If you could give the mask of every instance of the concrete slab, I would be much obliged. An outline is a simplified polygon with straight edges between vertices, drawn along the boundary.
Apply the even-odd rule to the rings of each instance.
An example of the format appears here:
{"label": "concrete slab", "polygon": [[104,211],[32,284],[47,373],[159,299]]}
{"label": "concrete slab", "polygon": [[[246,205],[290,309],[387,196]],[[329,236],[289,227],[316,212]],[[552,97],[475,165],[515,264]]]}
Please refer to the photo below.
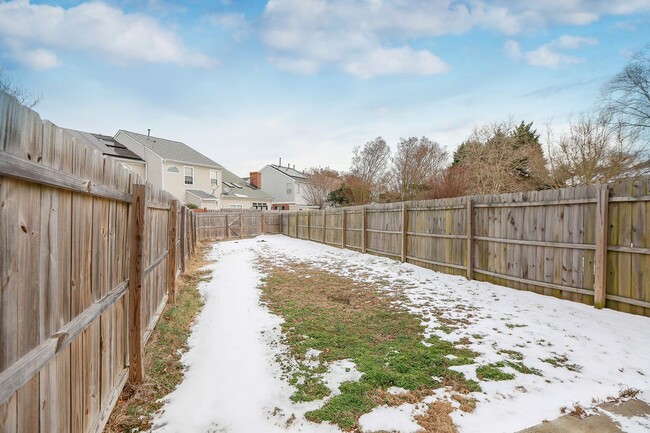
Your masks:
{"label": "concrete slab", "polygon": [[[552,421],[545,422],[536,426],[521,431],[518,433],[626,433],[621,429],[619,424],[615,422],[603,412],[599,412],[598,414],[586,417],[581,419],[570,415],[566,415]],[[650,405],[641,400],[634,399],[619,403],[604,403],[596,407],[608,412],[626,417],[637,416],[650,418]]]}

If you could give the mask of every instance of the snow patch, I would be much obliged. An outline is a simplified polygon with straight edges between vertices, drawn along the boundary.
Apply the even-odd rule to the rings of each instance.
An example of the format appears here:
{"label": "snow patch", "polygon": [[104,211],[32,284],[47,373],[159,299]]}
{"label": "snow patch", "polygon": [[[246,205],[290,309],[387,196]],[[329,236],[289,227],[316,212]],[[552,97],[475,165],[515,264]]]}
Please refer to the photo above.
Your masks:
{"label": "snow patch", "polygon": [[386,431],[404,433],[415,433],[422,431],[422,427],[417,424],[413,418],[412,415],[416,406],[412,404],[405,404],[395,407],[380,406],[374,409],[369,413],[362,415],[359,419],[359,423],[362,432],[367,433],[382,431]]}

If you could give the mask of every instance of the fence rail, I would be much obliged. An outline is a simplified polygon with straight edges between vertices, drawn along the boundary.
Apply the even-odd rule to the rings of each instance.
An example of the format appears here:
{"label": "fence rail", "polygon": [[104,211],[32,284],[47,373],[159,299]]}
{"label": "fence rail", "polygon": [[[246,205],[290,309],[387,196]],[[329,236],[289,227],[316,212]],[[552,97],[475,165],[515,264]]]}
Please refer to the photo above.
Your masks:
{"label": "fence rail", "polygon": [[[128,377],[135,382],[141,380],[143,347],[168,299],[174,300],[176,275],[188,256],[194,252],[193,218],[171,195],[147,184],[113,160],[86,146],[66,131],[47,122],[0,90],[0,222],[0,361],[0,432],[98,432],[102,430]],[[181,227],[180,215],[189,220],[189,225]]]}
{"label": "fence rail", "polygon": [[192,212],[196,225],[196,235],[198,240],[222,240],[226,239],[251,237],[263,234],[276,234],[280,233],[280,213],[276,211],[244,210],[230,210],[226,211]]}
{"label": "fence rail", "polygon": [[628,180],[615,184],[509,194],[462,197],[450,199],[371,205],[320,211],[281,212],[281,231],[284,235],[389,257],[439,271],[510,287],[631,313],[650,316],[650,195],[650,178]]}

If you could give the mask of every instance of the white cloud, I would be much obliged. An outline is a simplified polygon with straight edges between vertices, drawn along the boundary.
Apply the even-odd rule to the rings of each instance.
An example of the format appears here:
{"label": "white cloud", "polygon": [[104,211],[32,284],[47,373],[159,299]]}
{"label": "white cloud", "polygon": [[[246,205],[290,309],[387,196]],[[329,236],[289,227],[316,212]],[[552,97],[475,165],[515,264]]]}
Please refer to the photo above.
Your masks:
{"label": "white cloud", "polygon": [[577,36],[565,35],[556,39],[533,50],[523,52],[518,42],[511,40],[506,41],[504,45],[504,50],[509,57],[515,60],[523,60],[530,65],[551,68],[583,63],[584,59],[580,57],[564,54],[562,50],[576,50],[588,46],[592,46],[598,44],[598,39]]}
{"label": "white cloud", "polygon": [[201,67],[213,67],[217,62],[203,54],[190,52],[175,33],[165,28],[155,19],[142,14],[128,13],[101,2],[84,3],[68,9],[56,6],[40,5],[33,5],[26,1],[14,1],[0,4],[0,38],[10,50],[10,54],[17,60],[31,67],[47,66],[52,67],[59,63],[57,54],[63,52],[86,52],[106,57],[108,61],[120,62],[139,61],[155,63],[176,63],[184,66]]}
{"label": "white cloud", "polygon": [[535,66],[540,66],[550,68],[556,68],[562,66],[583,63],[584,59],[578,57],[566,55],[553,51],[549,46],[542,46],[525,54],[525,58],[528,64]]}
{"label": "white cloud", "polygon": [[22,50],[18,49],[14,50],[14,57],[21,63],[33,69],[44,70],[54,68],[60,65],[60,61],[54,52],[45,49],[37,48],[36,49],[26,50]]}
{"label": "white cloud", "polygon": [[[312,73],[325,66],[336,67],[359,76],[355,65],[379,52],[390,53],[396,50],[414,50],[412,41],[431,39],[443,35],[462,34],[476,28],[493,30],[505,35],[514,36],[533,29],[553,25],[585,25],[596,21],[605,15],[627,15],[650,10],[650,0],[526,0],[469,0],[465,1],[449,0],[268,0],[261,22],[261,35],[270,52],[270,59],[282,68],[292,70],[307,70]],[[591,39],[570,36],[531,55],[530,62],[559,65],[575,62],[578,58],[561,54],[556,50],[575,49],[592,44]],[[366,76],[386,74],[381,67],[395,59],[394,55],[382,62],[366,61],[367,67],[377,67],[377,73],[367,72]],[[442,68],[430,67],[416,70],[426,70],[430,73],[440,72]],[[393,68],[396,73],[410,73],[407,68]],[[302,65],[305,61],[309,68],[296,68],[295,64]],[[429,59],[438,58],[428,51]]]}
{"label": "white cloud", "polygon": [[414,51],[409,47],[387,49],[381,48],[370,51],[359,58],[345,63],[343,69],[353,75],[366,79],[376,76],[398,74],[421,75],[427,75],[445,72],[448,70],[448,66],[436,56],[425,50]]}
{"label": "white cloud", "polygon": [[598,44],[598,39],[594,38],[575,36],[567,35],[563,35],[549,44],[549,47],[553,48],[562,49],[579,49],[588,46],[592,46]]}

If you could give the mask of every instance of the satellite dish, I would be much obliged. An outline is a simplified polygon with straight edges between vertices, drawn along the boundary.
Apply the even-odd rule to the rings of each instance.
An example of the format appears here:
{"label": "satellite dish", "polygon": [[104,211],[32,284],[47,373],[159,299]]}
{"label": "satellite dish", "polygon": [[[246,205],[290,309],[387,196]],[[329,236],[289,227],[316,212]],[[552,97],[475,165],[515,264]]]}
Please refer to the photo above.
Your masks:
{"label": "satellite dish", "polygon": [[229,186],[223,185],[223,190],[225,195],[229,194],[230,190]]}

